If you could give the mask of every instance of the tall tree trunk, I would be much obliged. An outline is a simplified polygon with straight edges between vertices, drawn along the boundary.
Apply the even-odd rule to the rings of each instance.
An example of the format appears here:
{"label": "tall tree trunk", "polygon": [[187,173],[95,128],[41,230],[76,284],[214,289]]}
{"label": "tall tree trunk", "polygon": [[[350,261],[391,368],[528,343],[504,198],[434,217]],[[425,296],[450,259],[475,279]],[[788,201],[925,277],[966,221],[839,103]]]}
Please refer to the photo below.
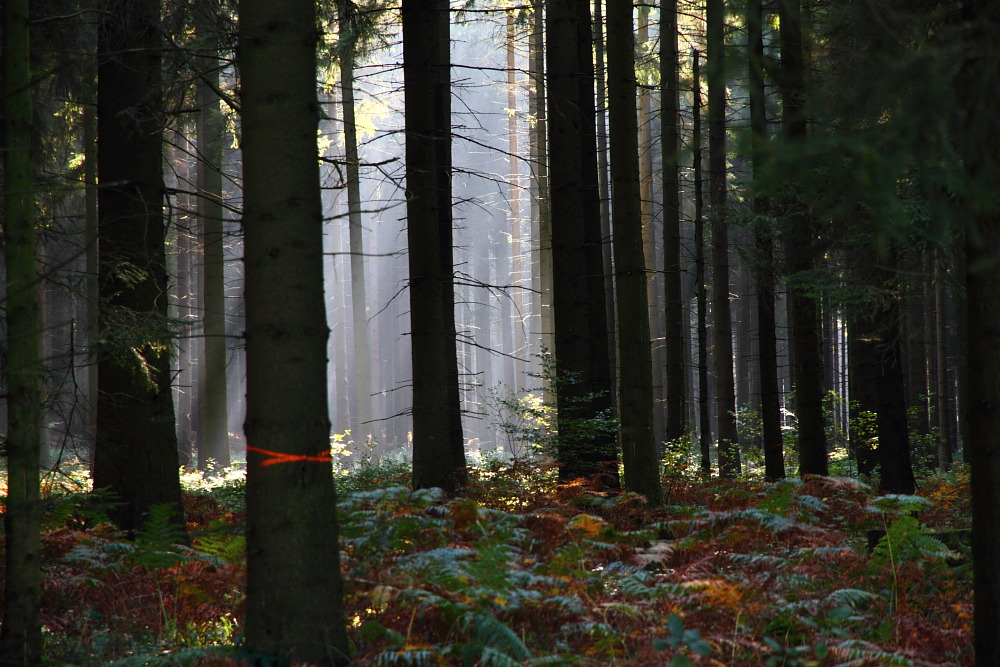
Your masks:
{"label": "tall tree trunk", "polygon": [[352,436],[360,442],[367,442],[372,436],[373,424],[370,353],[368,343],[369,339],[361,193],[359,172],[360,168],[355,111],[354,80],[354,56],[357,48],[352,4],[342,0],[338,0],[338,18],[341,43],[340,49],[341,85],[347,181],[352,313],[354,370],[352,383],[356,398],[357,411],[351,423]]}
{"label": "tall tree trunk", "polygon": [[303,0],[275,3],[264,0],[243,0],[240,7],[239,50],[242,79],[247,340],[247,583],[246,644],[255,654],[276,654],[283,661],[345,666],[349,661],[342,600],[336,512],[316,510],[337,505],[332,473],[326,378],[327,329],[323,288],[323,221],[317,146],[318,107],[315,84],[317,31],[314,3]]}
{"label": "tall tree trunk", "polygon": [[1000,245],[1000,214],[994,194],[1000,187],[1000,127],[996,122],[1000,107],[995,91],[1000,82],[995,36],[1000,28],[1000,5],[984,0],[971,0],[963,5],[960,53],[964,56],[956,87],[956,98],[964,114],[959,136],[969,194],[964,206],[966,267],[965,282],[967,298],[966,343],[967,421],[966,456],[971,472],[973,526],[974,640],[977,667],[986,667],[994,663],[1000,652],[1000,531],[1000,449],[997,445],[997,435],[1000,431],[1000,306],[1000,264],[996,259],[996,250]]}
{"label": "tall tree trunk", "polygon": [[658,458],[653,429],[653,403],[652,364],[649,331],[646,266],[644,253],[636,113],[636,84],[634,62],[633,12],[631,3],[613,2],[608,5],[608,81],[610,125],[611,172],[613,199],[613,238],[618,331],[619,397],[620,432],[626,489],[645,495],[650,504],[659,504],[662,500]]}
{"label": "tall tree trunk", "polygon": [[[614,432],[609,428],[594,429],[595,419],[604,421],[611,411],[613,386],[609,371],[608,339],[597,177],[593,60],[589,3],[570,0],[552,0],[547,7],[546,28],[549,140],[551,161],[549,174],[551,210],[560,212],[552,221],[553,301],[555,331],[560,477],[567,480],[600,472],[602,462],[617,460]],[[608,483],[617,484],[617,468],[611,471]]]}
{"label": "tall tree trunk", "polygon": [[854,306],[849,316],[848,327],[849,344],[851,413],[850,447],[856,457],[858,475],[870,475],[876,471],[876,455],[872,444],[877,442],[877,416],[879,408],[878,381],[880,360],[875,339],[868,334],[876,328],[871,315],[864,306]]}
{"label": "tall tree trunk", "polygon": [[407,200],[407,233],[409,252],[409,273],[413,407],[413,483],[415,488],[439,487],[454,491],[462,482],[465,465],[458,380],[453,285],[451,186],[450,21],[448,0],[404,0],[402,7],[403,30]]}
{"label": "tall tree trunk", "polygon": [[[200,397],[201,424],[198,463],[203,470],[210,460],[222,468],[230,465],[228,426],[227,353],[224,248],[225,242],[223,211],[222,168],[225,123],[219,97],[221,61],[214,55],[204,59],[205,70],[198,88],[199,109],[197,133],[199,161],[198,166],[199,192],[198,209],[202,224],[204,268],[202,283],[204,339],[204,355],[202,361],[204,384]],[[201,36],[207,53],[214,53],[218,49],[219,33],[216,24],[220,9],[218,0],[202,0],[197,14]]]}
{"label": "tall tree trunk", "polygon": [[[531,0],[532,14],[530,45],[533,91],[529,110],[534,121],[530,134],[531,140],[533,203],[537,220],[536,244],[538,285],[536,326],[541,342],[541,356],[556,354],[555,345],[552,300],[552,237],[548,179],[547,118],[547,106],[545,60],[544,0]],[[546,381],[541,389],[545,403],[554,404],[553,388]],[[540,362],[537,367],[540,374],[543,366]]]}
{"label": "tall tree trunk", "polygon": [[526,326],[525,316],[526,312],[525,288],[523,276],[523,259],[521,225],[521,187],[519,169],[521,159],[518,146],[518,119],[517,106],[516,31],[513,12],[508,12],[506,20],[507,42],[508,147],[509,181],[508,197],[510,209],[511,279],[512,290],[510,298],[515,315],[508,325],[513,328],[513,350],[514,382],[510,388],[515,391],[520,391],[524,379],[524,359],[527,353]]}
{"label": "tall tree trunk", "polygon": [[[609,178],[608,125],[607,118],[607,88],[605,24],[602,13],[604,2],[597,0],[592,3],[594,8],[593,27],[595,82],[598,101],[596,111],[597,128],[596,132],[599,193],[603,268],[605,283],[605,307],[608,329],[612,332],[617,331],[615,299],[614,266],[612,240],[613,234],[611,216],[611,184]],[[612,379],[618,377],[617,347],[614,336],[609,336],[609,367]],[[617,394],[612,397],[616,406],[618,398]]]}
{"label": "tall tree trunk", "polygon": [[707,478],[711,473],[711,457],[710,450],[712,435],[709,407],[710,399],[708,381],[707,294],[705,284],[705,252],[703,206],[703,176],[702,172],[703,152],[703,143],[701,125],[701,110],[702,104],[700,66],[700,53],[693,49],[693,128],[692,132],[694,191],[694,233],[695,275],[697,310],[697,346],[698,356],[697,367],[699,394],[698,403],[700,453],[701,471]]}
{"label": "tall tree trunk", "polygon": [[665,342],[665,387],[666,415],[664,439],[668,442],[679,440],[687,429],[684,371],[684,314],[682,289],[683,273],[681,263],[681,217],[679,159],[680,134],[679,129],[679,88],[678,83],[679,65],[677,29],[677,0],[662,0],[660,7],[660,30],[661,134],[663,204],[664,268],[665,316],[664,320]]}
{"label": "tall tree trunk", "polygon": [[938,380],[938,389],[936,399],[936,411],[939,416],[940,431],[938,442],[938,466],[940,470],[945,471],[950,468],[952,461],[952,428],[948,398],[952,391],[948,379],[947,333],[944,291],[945,273],[942,266],[943,261],[940,248],[934,259],[934,293],[935,335],[937,346],[935,357]]}
{"label": "tall tree trunk", "polygon": [[[778,381],[776,324],[775,317],[773,231],[769,217],[770,203],[764,196],[757,194],[753,199],[753,207],[756,218],[753,229],[754,255],[753,267],[756,287],[756,310],[758,329],[757,343],[761,405],[762,434],[765,465],[765,478],[772,481],[785,478],[785,470],[780,409],[780,395]],[[752,159],[754,178],[764,171],[768,137],[765,98],[764,75],[763,7],[761,0],[749,0],[746,9],[746,23],[748,27],[749,97],[753,151]]]}
{"label": "tall tree trunk", "polygon": [[[827,445],[823,412],[823,386],[820,309],[806,282],[815,262],[813,219],[806,211],[797,209],[795,202],[789,202],[788,227],[785,245],[789,275],[789,323],[791,339],[800,465],[799,474],[828,475]],[[799,0],[782,0],[779,4],[783,130],[788,141],[797,142],[804,140],[807,132],[801,16]]]}
{"label": "tall tree trunk", "polygon": [[5,591],[3,599],[3,624],[0,630],[0,665],[41,665],[41,551],[40,536],[42,512],[39,483],[42,417],[41,402],[41,343],[42,329],[38,281],[32,149],[33,123],[28,0],[7,0],[3,5],[2,43],[3,77],[4,258],[6,273],[6,338],[7,430],[5,442],[7,465],[7,493],[4,517],[5,539]]}
{"label": "tall tree trunk", "polygon": [[[164,242],[161,106],[160,4],[154,0],[112,3],[98,25],[98,148],[100,275],[102,307],[101,338],[105,346],[100,355],[97,439],[93,475],[94,489],[109,488],[123,503],[111,511],[112,518],[123,528],[133,532],[141,527],[151,506],[173,504],[179,529],[183,528],[178,452],[169,363],[173,334],[167,323],[167,275]],[[130,338],[121,343],[121,331],[130,331]]]}
{"label": "tall tree trunk", "polygon": [[716,403],[720,476],[731,479],[740,473],[741,465],[736,422],[735,387],[733,363],[732,336],[729,295],[730,291],[728,232],[727,225],[726,110],[726,90],[723,0],[706,0],[706,11],[708,63],[707,78],[708,82],[709,166],[712,243],[712,308],[714,324],[713,331],[713,366],[716,378]]}

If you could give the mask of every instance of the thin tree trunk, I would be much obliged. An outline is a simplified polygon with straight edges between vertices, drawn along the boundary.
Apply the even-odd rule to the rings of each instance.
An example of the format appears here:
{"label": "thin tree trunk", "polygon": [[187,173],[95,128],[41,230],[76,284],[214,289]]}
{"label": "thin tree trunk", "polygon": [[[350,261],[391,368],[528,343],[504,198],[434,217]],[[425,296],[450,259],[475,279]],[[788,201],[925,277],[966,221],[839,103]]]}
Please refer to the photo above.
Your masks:
{"label": "thin tree trunk", "polygon": [[[753,267],[756,289],[756,310],[758,331],[757,350],[759,373],[762,434],[765,465],[765,479],[772,481],[784,478],[786,474],[782,439],[777,360],[777,343],[775,315],[773,229],[769,218],[770,202],[760,194],[753,197],[753,208],[756,218],[753,229],[754,249]],[[752,158],[754,179],[765,170],[766,148],[768,140],[764,79],[763,0],[749,0],[746,9],[746,23],[748,27],[749,97],[753,151]]]}
{"label": "thin tree trunk", "polygon": [[706,7],[708,62],[709,165],[712,247],[713,366],[716,380],[716,403],[720,476],[731,479],[740,473],[741,465],[736,422],[735,387],[733,363],[732,332],[729,296],[730,292],[727,195],[726,142],[726,92],[723,0],[707,0]]}
{"label": "thin tree trunk", "polygon": [[665,315],[664,319],[666,382],[664,394],[666,405],[666,415],[664,439],[668,442],[679,440],[687,429],[684,371],[684,315],[682,289],[683,272],[681,265],[681,215],[678,149],[680,144],[679,111],[677,13],[677,0],[662,0],[660,8],[661,150],[662,157]]}
{"label": "thin tree trunk", "polygon": [[[761,406],[762,435],[765,463],[765,478],[769,480],[784,479],[785,470],[780,408],[780,393],[778,381],[776,320],[775,316],[773,228],[767,216],[770,211],[770,201],[759,195],[753,199],[754,212],[758,216],[753,230],[755,251],[754,264],[758,334],[757,342]],[[754,149],[752,158],[755,178],[765,167],[765,149],[768,139],[764,77],[763,9],[761,0],[748,0],[747,16],[749,55],[749,88],[752,137]]]}
{"label": "thin tree trunk", "polygon": [[644,495],[651,504],[662,503],[662,495],[657,452],[653,430],[653,403],[652,364],[649,331],[646,266],[644,254],[640,177],[635,103],[636,87],[631,3],[612,2],[608,6],[608,80],[610,123],[611,175],[613,187],[613,233],[617,319],[620,324],[617,334],[620,376],[618,385],[621,445],[626,489]]}
{"label": "thin tree trunk", "polygon": [[41,400],[41,344],[42,328],[38,281],[32,149],[33,123],[28,0],[7,0],[3,7],[2,43],[3,77],[4,258],[6,274],[6,339],[7,429],[5,445],[7,464],[7,492],[4,517],[5,541],[5,589],[3,599],[3,624],[0,633],[0,665],[41,665],[41,551],[40,534],[43,509],[40,497],[39,475],[42,419]]}
{"label": "thin tree trunk", "polygon": [[700,52],[693,50],[693,131],[692,135],[695,202],[694,231],[695,275],[697,310],[698,381],[699,391],[698,405],[701,463],[701,471],[707,478],[711,473],[711,456],[710,451],[712,436],[709,408],[710,400],[708,381],[708,362],[707,295],[705,284],[705,252],[703,206],[703,176],[702,172],[703,146],[701,123],[701,112],[702,102],[700,76]]}
{"label": "thin tree trunk", "polygon": [[939,415],[940,431],[938,441],[938,468],[943,471],[948,470],[952,463],[952,451],[951,447],[952,433],[949,405],[950,386],[948,382],[947,355],[947,334],[944,289],[945,272],[942,267],[941,251],[939,250],[934,260],[934,295],[935,335],[937,346],[935,358],[938,380],[938,389],[936,399],[936,411]]}
{"label": "thin tree trunk", "polygon": [[515,315],[509,325],[513,328],[514,382],[511,389],[518,392],[521,388],[524,376],[524,361],[527,351],[527,343],[525,334],[526,320],[526,311],[525,288],[523,276],[523,259],[521,225],[521,189],[519,164],[522,158],[519,154],[517,101],[516,32],[513,12],[507,12],[507,46],[508,141],[509,183],[508,197],[510,208],[512,292],[510,296]]}
{"label": "thin tree trunk", "polygon": [[[204,356],[202,362],[205,382],[201,393],[199,467],[204,469],[210,460],[222,468],[230,465],[228,428],[227,355],[223,210],[222,167],[225,126],[220,99],[215,91],[219,89],[221,62],[214,56],[205,61],[206,70],[198,87],[199,109],[197,134],[198,142],[199,215],[202,221],[204,269],[202,284],[204,323]],[[218,0],[205,0],[198,15],[207,51],[212,52],[217,48],[219,35],[212,22],[217,20],[219,9]]]}
{"label": "thin tree trunk", "polygon": [[[613,246],[612,245],[613,231],[611,217],[611,184],[609,178],[609,165],[607,107],[607,83],[604,22],[602,14],[604,2],[596,0],[592,3],[594,8],[593,27],[593,37],[595,53],[595,82],[597,93],[597,129],[596,133],[599,189],[603,268],[605,280],[605,306],[608,330],[612,332],[617,331],[615,297]],[[611,377],[618,378],[618,351],[614,336],[609,336],[609,366]],[[616,406],[618,398],[617,394],[612,397]]]}
{"label": "thin tree trunk", "polygon": [[350,259],[354,370],[352,388],[356,395],[357,412],[351,422],[352,436],[360,442],[368,442],[372,437],[373,424],[371,378],[365,268],[362,209],[359,172],[360,168],[355,111],[354,82],[354,57],[356,49],[356,37],[349,3],[339,0],[338,5],[338,23],[342,42],[340,50],[341,86],[341,106],[343,114],[346,167],[346,180],[348,199],[349,244]]}

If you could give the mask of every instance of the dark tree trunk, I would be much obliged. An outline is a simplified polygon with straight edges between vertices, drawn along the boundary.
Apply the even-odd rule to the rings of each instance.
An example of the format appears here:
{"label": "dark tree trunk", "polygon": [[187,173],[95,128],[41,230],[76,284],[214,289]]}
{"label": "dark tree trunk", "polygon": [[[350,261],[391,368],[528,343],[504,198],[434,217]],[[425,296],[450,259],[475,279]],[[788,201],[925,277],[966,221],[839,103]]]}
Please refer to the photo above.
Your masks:
{"label": "dark tree trunk", "polygon": [[415,488],[440,487],[453,492],[463,482],[465,463],[458,378],[454,304],[451,192],[450,18],[447,0],[405,0],[402,6],[404,66],[407,200],[407,233],[409,252],[409,274],[413,408],[413,483]]}
{"label": "dark tree trunk", "polygon": [[[552,220],[553,302],[555,334],[560,477],[567,480],[600,472],[604,462],[617,460],[614,429],[606,428],[593,429],[595,419],[606,425],[612,406],[612,383],[609,371],[608,337],[597,180],[593,62],[589,3],[555,0],[548,4],[546,20],[549,148],[551,157],[549,177],[551,210],[560,212]],[[610,484],[617,484],[617,466],[608,471]]]}
{"label": "dark tree trunk", "polygon": [[314,3],[302,0],[274,3],[267,0],[244,0],[240,7],[239,51],[242,79],[247,340],[247,585],[246,644],[254,654],[276,654],[283,661],[346,666],[349,656],[343,613],[336,512],[317,510],[337,506],[332,474],[325,361],[328,340],[323,287],[323,222],[316,142],[318,115],[315,81],[317,31]]}
{"label": "dark tree trunk", "polygon": [[608,81],[610,124],[611,174],[613,189],[613,236],[617,317],[619,328],[617,333],[619,366],[618,401],[622,453],[626,489],[644,495],[652,505],[663,501],[656,444],[654,439],[652,366],[648,315],[647,282],[644,253],[635,101],[637,88],[634,65],[635,42],[632,30],[632,3],[613,2],[608,5]]}
{"label": "dark tree trunk", "polygon": [[[787,269],[789,273],[789,325],[791,338],[793,379],[795,394],[795,411],[798,423],[799,475],[828,475],[827,445],[823,411],[823,372],[820,317],[820,306],[806,282],[815,262],[813,218],[798,207],[793,194],[786,206],[786,237]],[[799,0],[782,0],[779,4],[781,55],[781,75],[783,130],[787,141],[798,142],[805,139],[807,130],[805,111],[805,80],[802,26]]]}
{"label": "dark tree trunk", "polygon": [[6,375],[7,431],[4,445],[7,462],[7,491],[4,516],[5,546],[5,587],[3,599],[3,624],[0,633],[0,664],[14,666],[41,665],[41,551],[40,534],[43,509],[40,498],[39,475],[42,419],[41,400],[41,343],[42,329],[38,283],[32,149],[33,125],[28,0],[8,0],[3,4],[2,43],[3,77],[4,260],[6,273]]}
{"label": "dark tree trunk", "polygon": [[681,263],[681,217],[679,159],[679,110],[677,14],[677,0],[663,0],[660,9],[661,139],[663,200],[665,314],[665,356],[666,376],[665,395],[666,407],[665,440],[669,442],[679,440],[687,429],[685,381],[684,376],[684,317],[682,287],[683,274]]}
{"label": "dark tree trunk", "polygon": [[986,0],[971,0],[963,6],[961,52],[965,58],[958,76],[956,96],[964,114],[960,137],[966,177],[970,184],[962,218],[967,224],[965,231],[967,315],[966,328],[966,389],[967,405],[966,454],[971,473],[973,534],[974,623],[976,666],[983,667],[994,664],[1000,652],[1000,525],[1000,451],[996,437],[1000,430],[1000,315],[1000,264],[996,259],[996,250],[1000,245],[1000,211],[993,195],[1000,186],[1000,128],[996,121],[1000,108],[995,92],[999,83],[995,40],[1000,24],[1000,5]]}
{"label": "dark tree trunk", "polygon": [[703,143],[701,125],[701,110],[702,106],[700,64],[700,52],[693,50],[693,91],[692,126],[694,197],[694,230],[693,235],[695,272],[697,345],[698,404],[700,456],[700,465],[703,475],[707,477],[711,474],[711,421],[709,416],[708,355],[707,310],[707,296],[705,284],[705,255],[703,205]]}
{"label": "dark tree trunk", "polygon": [[707,77],[708,83],[709,165],[712,247],[713,368],[716,380],[716,409],[720,476],[731,479],[742,471],[736,421],[735,387],[729,294],[730,290],[728,228],[727,215],[726,120],[727,95],[726,90],[723,0],[706,0],[706,13],[708,64]]}
{"label": "dark tree trunk", "polygon": [[[200,195],[198,208],[202,223],[204,268],[202,284],[204,323],[203,390],[199,397],[201,422],[198,458],[199,467],[204,469],[210,460],[222,468],[230,465],[228,427],[227,356],[224,247],[225,241],[223,213],[222,167],[225,126],[219,95],[221,61],[215,56],[205,58],[203,80],[198,87],[199,110],[197,136],[199,157],[198,174]],[[220,35],[217,24],[220,9],[218,0],[203,0],[197,13],[200,36],[209,54],[217,49]]]}
{"label": "dark tree trunk", "polygon": [[[773,230],[769,216],[771,204],[763,195],[756,195],[753,200],[753,209],[756,217],[753,225],[754,247],[753,266],[756,288],[756,310],[758,329],[758,356],[762,434],[765,465],[765,478],[772,481],[785,478],[785,472],[777,365],[777,341],[775,316]],[[753,151],[752,159],[755,176],[764,170],[768,137],[765,98],[764,75],[763,10],[761,0],[749,0],[747,4],[746,23],[748,27],[749,94]]]}
{"label": "dark tree trunk", "polygon": [[154,0],[112,3],[98,26],[98,144],[100,279],[101,308],[98,419],[93,481],[95,489],[110,489],[123,503],[111,511],[112,518],[128,532],[141,528],[151,507],[164,504],[174,505],[178,527],[183,530],[178,451],[169,362],[174,336],[167,323],[168,283],[164,245],[161,90],[159,19],[160,4]]}

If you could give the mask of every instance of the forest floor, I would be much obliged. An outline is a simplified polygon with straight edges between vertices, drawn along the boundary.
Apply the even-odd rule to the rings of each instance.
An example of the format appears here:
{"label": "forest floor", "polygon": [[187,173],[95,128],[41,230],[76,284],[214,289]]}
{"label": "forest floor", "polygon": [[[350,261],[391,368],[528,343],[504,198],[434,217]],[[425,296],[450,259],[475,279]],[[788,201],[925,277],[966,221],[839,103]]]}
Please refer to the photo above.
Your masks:
{"label": "forest floor", "polygon": [[[585,484],[555,485],[550,471],[533,465],[495,466],[475,470],[463,496],[452,500],[430,491],[410,492],[404,466],[372,466],[341,478],[339,508],[347,623],[356,665],[663,665],[791,666],[798,665],[973,665],[968,473],[964,468],[923,480],[917,496],[879,496],[865,483],[840,477],[773,483],[665,478],[666,505],[648,508],[641,497],[599,491]],[[138,540],[129,541],[102,519],[107,500],[87,491],[72,491],[66,477],[49,478],[49,508],[43,533],[45,658],[55,665],[240,665],[239,641],[244,595],[243,485],[239,473],[207,480],[191,474],[185,498],[191,547],[178,546],[165,517],[154,516]]]}

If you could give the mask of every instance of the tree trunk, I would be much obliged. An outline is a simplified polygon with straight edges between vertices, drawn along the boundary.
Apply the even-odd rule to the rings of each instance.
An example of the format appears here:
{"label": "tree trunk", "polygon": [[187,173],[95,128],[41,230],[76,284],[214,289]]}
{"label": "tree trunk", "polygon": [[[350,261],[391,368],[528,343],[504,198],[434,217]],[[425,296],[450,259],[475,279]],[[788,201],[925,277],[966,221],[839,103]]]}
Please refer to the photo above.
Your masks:
{"label": "tree trunk", "polygon": [[965,58],[958,76],[956,96],[964,114],[960,137],[966,179],[970,182],[962,218],[967,224],[965,231],[967,315],[966,327],[967,387],[963,395],[968,396],[966,454],[971,473],[973,534],[974,623],[976,666],[983,667],[994,664],[1000,652],[1000,531],[1000,450],[996,436],[1000,431],[1000,306],[1000,264],[996,260],[996,250],[1000,245],[1000,212],[993,194],[1000,186],[1000,127],[995,123],[1000,106],[994,92],[999,84],[995,38],[1000,25],[1000,5],[983,0],[970,0],[962,9],[961,53]]}
{"label": "tree trunk", "polygon": [[[201,422],[198,463],[203,470],[210,460],[222,468],[230,465],[228,426],[227,353],[224,249],[225,245],[222,178],[223,144],[225,136],[225,122],[219,97],[221,61],[214,55],[204,60],[205,71],[198,87],[199,108],[197,133],[199,161],[198,166],[199,192],[198,209],[202,224],[204,266],[202,284],[204,339],[204,354],[202,362],[204,385],[200,397],[200,411]],[[216,24],[220,10],[218,0],[203,0],[196,15],[207,53],[215,53],[219,42],[219,32]]]}
{"label": "tree trunk", "polygon": [[693,49],[693,121],[692,142],[693,146],[694,206],[694,232],[695,276],[697,311],[697,347],[698,355],[697,368],[699,393],[698,402],[700,452],[701,471],[707,478],[712,472],[710,448],[712,436],[709,414],[710,397],[708,383],[707,294],[705,284],[705,253],[703,207],[703,177],[702,173],[703,145],[701,126],[701,112],[702,102],[700,76],[700,53]]}
{"label": "tree trunk", "polygon": [[[785,245],[789,275],[789,325],[791,338],[793,378],[795,393],[795,410],[798,423],[799,475],[828,475],[827,445],[823,412],[823,373],[819,303],[810,293],[809,285],[805,284],[815,261],[813,221],[808,213],[798,209],[792,201],[786,214],[788,227]],[[805,91],[801,20],[799,0],[782,0],[779,4],[781,54],[781,74],[783,130],[788,141],[797,142],[805,140],[807,128],[805,113]]]}
{"label": "tree trunk", "polygon": [[43,509],[40,498],[39,475],[42,419],[41,400],[41,343],[42,329],[38,281],[32,150],[33,123],[28,0],[8,0],[3,4],[2,45],[3,72],[4,178],[4,255],[6,274],[6,337],[7,431],[5,441],[7,465],[7,493],[4,517],[5,539],[5,593],[3,599],[3,625],[0,634],[0,665],[41,665],[41,553],[40,534]]}
{"label": "tree trunk", "polygon": [[[755,219],[753,227],[754,249],[753,267],[756,287],[756,310],[758,330],[757,351],[759,372],[762,433],[766,479],[772,481],[785,478],[785,470],[780,409],[780,395],[778,381],[776,324],[775,317],[773,230],[770,218],[770,202],[760,194],[753,197]],[[765,170],[766,146],[769,140],[766,114],[764,76],[763,9],[761,0],[748,0],[747,8],[749,80],[748,87],[753,151],[752,156],[754,177]]]}
{"label": "tree trunk", "polygon": [[679,109],[677,15],[677,0],[662,0],[660,8],[661,149],[662,159],[665,319],[664,317],[666,382],[664,394],[666,403],[665,440],[669,442],[679,440],[688,428],[685,411],[684,352],[684,315],[682,289],[683,273],[681,263],[681,217],[679,159]]}
{"label": "tree trunk", "polygon": [[938,389],[936,399],[936,411],[939,416],[940,430],[938,442],[938,468],[944,472],[952,466],[952,423],[950,418],[949,399],[951,392],[951,386],[948,380],[947,330],[944,291],[944,282],[946,278],[942,265],[941,251],[939,249],[934,260],[934,293],[935,335],[937,346],[935,358],[938,380]]}
{"label": "tree trunk", "polygon": [[631,3],[613,2],[608,5],[608,88],[609,96],[614,263],[618,330],[617,334],[619,367],[618,404],[622,453],[626,489],[644,495],[652,505],[663,501],[658,459],[653,429],[653,396],[651,351],[649,331],[646,266],[644,250],[636,114],[636,85],[634,61],[633,13]]}
{"label": "tree trunk", "polygon": [[523,277],[523,261],[521,223],[521,189],[519,164],[522,158],[519,154],[518,135],[516,47],[516,32],[513,12],[507,12],[507,42],[508,148],[509,178],[508,197],[510,209],[511,279],[512,290],[509,298],[515,314],[509,324],[513,329],[513,353],[514,380],[511,389],[517,392],[521,390],[524,380],[524,360],[527,354],[525,287]]}
{"label": "tree trunk", "polygon": [[732,336],[729,295],[730,291],[728,230],[727,225],[726,110],[726,92],[723,0],[706,0],[706,11],[708,63],[709,165],[712,245],[712,310],[714,323],[713,332],[713,367],[716,379],[716,404],[720,477],[733,478],[741,472],[741,465],[736,422],[735,387],[733,363]]}
{"label": "tree trunk", "polygon": [[462,482],[465,465],[458,382],[453,283],[451,191],[450,21],[448,0],[405,0],[402,6],[404,65],[407,202],[413,405],[413,483],[415,488],[439,487],[454,491]]}
{"label": "tree trunk", "polygon": [[336,512],[317,510],[337,504],[332,475],[325,360],[328,338],[323,290],[323,222],[316,142],[318,121],[315,79],[317,31],[314,3],[301,0],[277,4],[266,0],[245,0],[241,3],[239,46],[242,83],[247,340],[247,586],[246,645],[254,654],[275,654],[283,660],[321,665],[347,665],[349,656],[343,613]]}
{"label": "tree trunk", "polygon": [[[556,359],[556,388],[558,413],[560,478],[566,480],[599,473],[604,462],[617,460],[614,429],[609,424],[613,385],[609,374],[608,339],[597,177],[593,60],[589,3],[555,0],[547,6],[546,25],[549,148],[552,159],[549,175],[551,210],[560,212],[552,221],[553,289]],[[617,484],[617,467],[610,471],[608,483]]]}
{"label": "tree trunk", "polygon": [[174,506],[178,528],[183,530],[178,451],[169,362],[174,333],[167,323],[167,275],[164,242],[160,64],[159,3],[151,0],[112,4],[98,26],[98,148],[100,275],[102,310],[97,437],[93,477],[94,489],[109,488],[123,503],[109,513],[124,530],[135,531],[142,526],[151,507],[166,504]]}
{"label": "tree trunk", "polygon": [[348,199],[349,245],[350,259],[354,370],[352,387],[356,395],[356,413],[351,421],[352,436],[357,442],[366,443],[372,438],[373,424],[371,377],[365,268],[365,256],[359,169],[360,171],[355,113],[354,82],[354,55],[357,49],[351,12],[356,10],[351,3],[338,0],[338,18],[341,43],[340,48],[341,85],[346,163],[346,180]]}
{"label": "tree trunk", "polygon": [[[603,270],[605,282],[605,308],[608,330],[612,332],[617,331],[615,299],[614,266],[612,240],[613,234],[611,216],[611,184],[609,178],[608,125],[607,110],[607,82],[604,21],[602,16],[603,2],[594,2],[593,32],[595,73],[595,81],[598,102],[596,112],[597,127],[596,132],[599,191]],[[609,370],[612,378],[617,378],[618,372],[617,346],[614,336],[609,336]],[[617,406],[618,395],[612,397],[613,403]]]}

